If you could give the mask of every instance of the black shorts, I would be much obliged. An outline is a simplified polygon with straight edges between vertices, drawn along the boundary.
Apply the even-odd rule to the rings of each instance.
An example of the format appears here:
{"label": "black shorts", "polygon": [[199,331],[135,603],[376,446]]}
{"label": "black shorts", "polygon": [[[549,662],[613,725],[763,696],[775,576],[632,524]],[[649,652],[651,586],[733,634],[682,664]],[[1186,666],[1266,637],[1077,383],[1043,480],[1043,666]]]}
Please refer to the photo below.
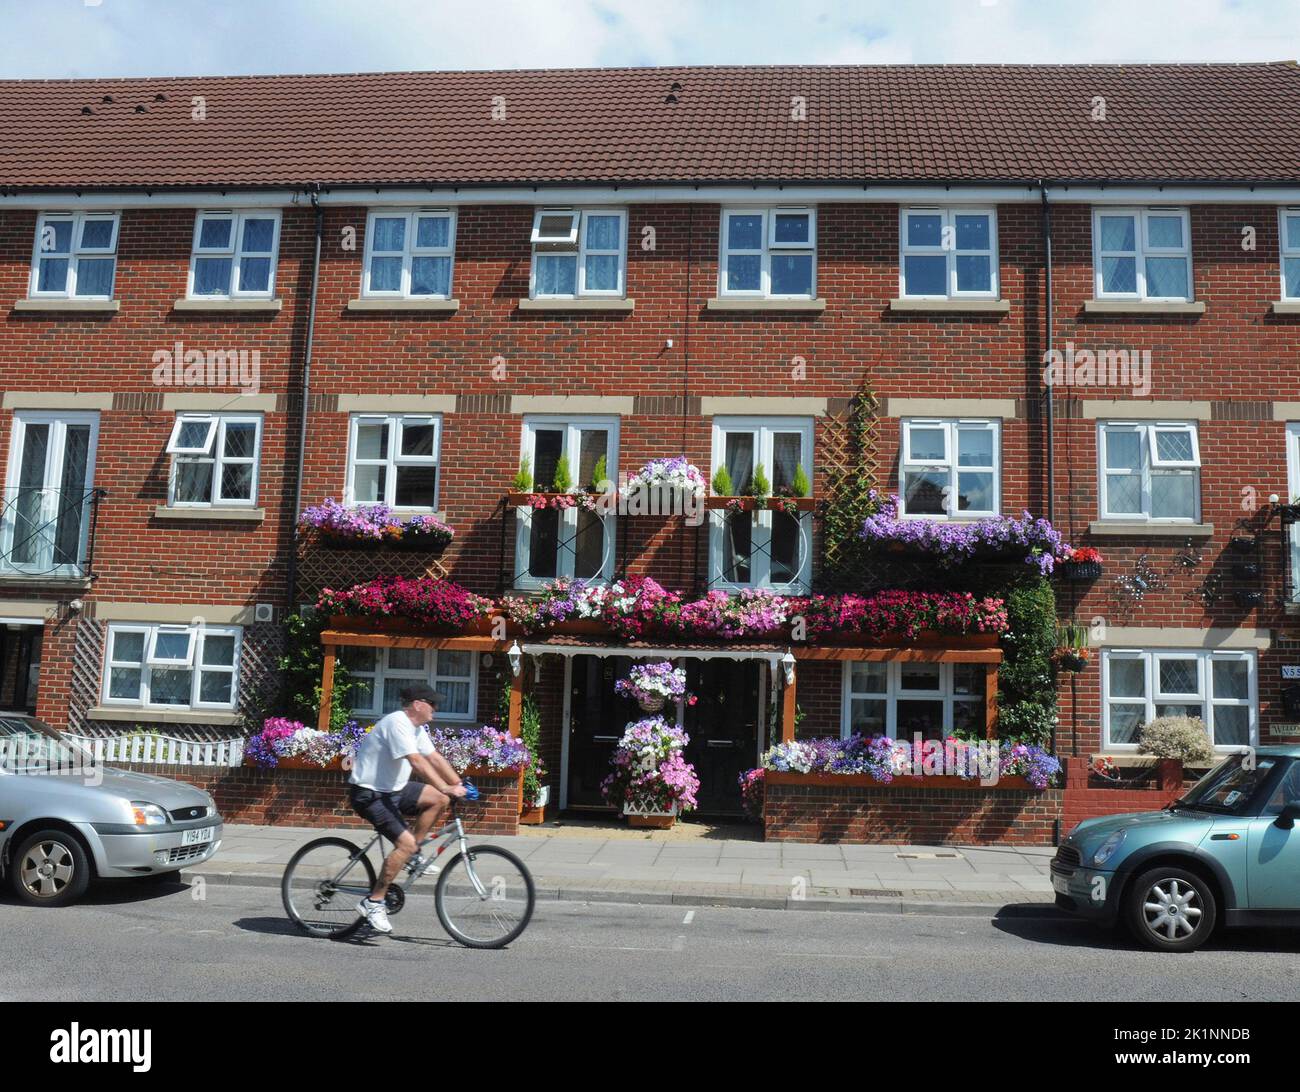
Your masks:
{"label": "black shorts", "polygon": [[418,801],[424,786],[418,782],[408,782],[401,790],[394,792],[381,792],[353,784],[348,784],[348,797],[354,812],[372,824],[377,831],[395,842],[408,829],[404,816],[413,816],[419,812]]}

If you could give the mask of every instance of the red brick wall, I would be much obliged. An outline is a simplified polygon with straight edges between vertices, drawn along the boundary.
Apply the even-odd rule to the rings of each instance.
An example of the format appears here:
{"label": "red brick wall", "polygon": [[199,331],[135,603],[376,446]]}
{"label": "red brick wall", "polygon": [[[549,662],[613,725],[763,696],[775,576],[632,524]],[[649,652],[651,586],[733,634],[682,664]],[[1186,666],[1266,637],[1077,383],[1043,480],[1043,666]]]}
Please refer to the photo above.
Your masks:
{"label": "red brick wall", "polygon": [[1089,785],[1089,761],[1082,758],[1065,758],[1066,782],[1063,800],[1063,833],[1067,833],[1082,820],[1117,814],[1158,810],[1182,794],[1183,786],[1182,764],[1177,760],[1160,760],[1153,780],[1138,784],[1130,783],[1114,786],[1103,784]]}

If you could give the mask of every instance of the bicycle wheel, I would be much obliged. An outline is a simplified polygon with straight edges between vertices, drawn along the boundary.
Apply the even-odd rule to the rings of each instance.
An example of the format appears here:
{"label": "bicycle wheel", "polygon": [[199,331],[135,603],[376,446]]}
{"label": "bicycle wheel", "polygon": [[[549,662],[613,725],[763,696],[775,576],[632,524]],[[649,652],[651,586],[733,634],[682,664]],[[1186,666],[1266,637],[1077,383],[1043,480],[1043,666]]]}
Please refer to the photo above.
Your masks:
{"label": "bicycle wheel", "polygon": [[[444,930],[461,944],[475,948],[500,948],[515,940],[526,928],[531,918],[535,900],[534,881],[522,861],[510,851],[494,846],[470,846],[467,853],[455,855],[439,874],[435,892],[435,906]],[[483,893],[473,882],[476,877]]]}
{"label": "bicycle wheel", "polygon": [[357,903],[372,890],[377,877],[369,857],[360,855],[360,847],[342,838],[330,837],[313,841],[302,847],[290,860],[281,883],[282,900],[288,916],[300,929],[313,936],[343,938],[356,931],[365,920],[357,912]]}

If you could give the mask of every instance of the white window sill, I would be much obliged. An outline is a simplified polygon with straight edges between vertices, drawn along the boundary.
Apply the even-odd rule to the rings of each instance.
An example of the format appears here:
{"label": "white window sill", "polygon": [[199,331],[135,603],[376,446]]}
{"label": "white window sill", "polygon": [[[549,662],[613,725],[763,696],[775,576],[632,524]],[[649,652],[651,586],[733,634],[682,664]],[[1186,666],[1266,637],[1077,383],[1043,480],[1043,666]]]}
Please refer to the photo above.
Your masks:
{"label": "white window sill", "polygon": [[940,299],[899,297],[891,300],[889,306],[890,311],[920,313],[957,313],[984,314],[991,313],[1004,314],[1010,312],[1010,301],[1003,299]]}
{"label": "white window sill", "polygon": [[1286,300],[1275,301],[1271,305],[1271,311],[1276,314],[1293,315],[1300,315],[1300,299],[1290,299]]}
{"label": "white window sill", "polygon": [[1086,299],[1083,306],[1084,314],[1141,314],[1198,315],[1206,312],[1206,304],[1202,301],[1177,301],[1122,299]]}
{"label": "white window sill", "polygon": [[225,710],[158,709],[145,707],[96,706],[86,712],[85,719],[93,721],[136,722],[148,724],[208,724],[226,726],[234,726],[242,723],[242,716],[237,712]]}
{"label": "white window sill", "polygon": [[607,312],[630,312],[634,310],[635,300],[626,298],[582,297],[584,298],[520,298],[517,302],[518,309],[522,311],[584,311]]}
{"label": "white window sill", "polygon": [[87,312],[104,313],[119,312],[121,305],[121,300],[87,300],[68,298],[26,298],[17,300],[13,304],[14,311],[43,312]]}
{"label": "white window sill", "polygon": [[746,312],[790,312],[794,313],[821,312],[826,311],[826,300],[822,298],[796,299],[776,299],[756,297],[714,297],[706,301],[706,309],[713,311]]}
{"label": "white window sill", "polygon": [[1103,520],[1090,522],[1088,530],[1090,535],[1106,537],[1212,538],[1214,531],[1214,524],[1192,523],[1165,523],[1138,521]]}
{"label": "white window sill", "polygon": [[174,311],[213,312],[277,312],[283,309],[283,299],[260,299],[190,298],[175,299],[173,306]]}
{"label": "white window sill", "polygon": [[155,508],[153,514],[155,518],[169,520],[214,521],[251,521],[262,522],[265,518],[265,510],[261,508],[225,506],[201,507],[172,507],[159,505]]}
{"label": "white window sill", "polygon": [[12,588],[41,586],[54,587],[70,590],[87,590],[92,587],[93,582],[91,578],[82,575],[52,574],[31,574],[0,568],[0,587],[8,587]]}
{"label": "white window sill", "polygon": [[457,299],[436,299],[368,297],[363,297],[348,300],[347,311],[367,312],[380,311],[398,311],[436,313],[453,313],[459,310],[461,302]]}

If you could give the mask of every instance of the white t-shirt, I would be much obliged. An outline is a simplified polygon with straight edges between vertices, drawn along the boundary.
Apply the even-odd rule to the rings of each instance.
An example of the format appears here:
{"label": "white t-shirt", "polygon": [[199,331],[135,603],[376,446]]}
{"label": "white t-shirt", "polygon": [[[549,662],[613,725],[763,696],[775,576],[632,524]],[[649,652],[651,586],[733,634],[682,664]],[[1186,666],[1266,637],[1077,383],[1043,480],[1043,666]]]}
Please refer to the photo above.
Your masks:
{"label": "white t-shirt", "polygon": [[417,729],[404,711],[398,710],[381,718],[358,745],[349,779],[350,783],[381,792],[398,792],[409,782],[411,768],[406,756],[415,753],[427,756],[435,752],[434,744],[423,726]]}

